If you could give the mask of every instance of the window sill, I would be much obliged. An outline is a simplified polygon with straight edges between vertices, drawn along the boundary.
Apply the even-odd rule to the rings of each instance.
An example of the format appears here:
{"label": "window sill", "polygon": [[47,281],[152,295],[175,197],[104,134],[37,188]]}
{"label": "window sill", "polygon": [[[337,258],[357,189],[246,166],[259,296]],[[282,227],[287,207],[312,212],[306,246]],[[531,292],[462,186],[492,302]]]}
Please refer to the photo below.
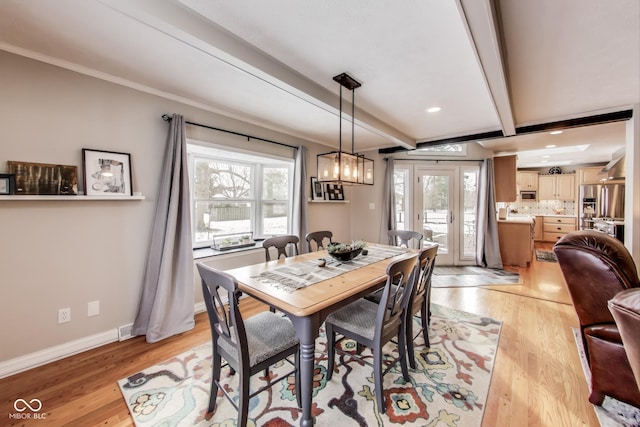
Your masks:
{"label": "window sill", "polygon": [[236,255],[251,251],[255,251],[262,248],[262,242],[257,242],[256,244],[250,247],[245,247],[236,249],[224,250],[223,251],[210,248],[203,248],[193,249],[193,256],[194,260],[205,258],[221,256],[228,255]]}

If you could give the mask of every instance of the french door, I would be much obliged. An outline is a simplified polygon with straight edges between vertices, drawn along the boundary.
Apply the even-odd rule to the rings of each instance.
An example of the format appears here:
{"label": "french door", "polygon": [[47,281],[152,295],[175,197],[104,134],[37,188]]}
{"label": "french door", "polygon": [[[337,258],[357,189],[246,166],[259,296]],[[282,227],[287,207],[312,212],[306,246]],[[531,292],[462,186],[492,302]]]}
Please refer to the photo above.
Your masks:
{"label": "french door", "polygon": [[463,166],[443,167],[427,167],[415,166],[415,172],[413,206],[413,229],[423,234],[426,241],[430,237],[432,241],[439,244],[437,264],[445,265],[473,264],[475,260],[475,243],[476,233],[475,224],[477,197],[477,188],[478,168],[474,166],[468,167]]}

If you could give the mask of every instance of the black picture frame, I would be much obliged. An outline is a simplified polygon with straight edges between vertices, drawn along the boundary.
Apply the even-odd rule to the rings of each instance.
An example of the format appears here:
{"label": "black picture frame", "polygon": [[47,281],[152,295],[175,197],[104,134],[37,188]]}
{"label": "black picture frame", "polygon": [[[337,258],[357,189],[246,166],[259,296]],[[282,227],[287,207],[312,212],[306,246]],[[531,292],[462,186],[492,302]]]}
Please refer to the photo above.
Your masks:
{"label": "black picture frame", "polygon": [[325,194],[324,192],[322,182],[318,181],[316,177],[312,177],[310,178],[311,184],[311,199],[314,200],[324,200],[325,198]]}
{"label": "black picture frame", "polygon": [[0,195],[15,195],[15,174],[0,174]]}
{"label": "black picture frame", "polygon": [[131,166],[131,157],[129,153],[114,152],[101,150],[89,149],[82,149],[83,167],[83,183],[86,196],[133,196]]}
{"label": "black picture frame", "polygon": [[339,184],[326,184],[326,190],[325,194],[327,199],[330,200],[340,201],[344,200],[344,194],[343,185]]}

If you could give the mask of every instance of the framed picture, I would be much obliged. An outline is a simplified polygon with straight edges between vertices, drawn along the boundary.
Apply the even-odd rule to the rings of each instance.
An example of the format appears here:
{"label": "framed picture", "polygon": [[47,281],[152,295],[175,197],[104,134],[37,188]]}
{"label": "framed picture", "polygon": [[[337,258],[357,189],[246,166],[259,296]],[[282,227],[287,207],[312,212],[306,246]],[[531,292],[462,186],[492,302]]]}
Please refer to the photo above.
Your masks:
{"label": "framed picture", "polygon": [[15,194],[20,195],[77,195],[78,171],[78,166],[39,163],[12,161],[7,161],[8,173],[15,174]]}
{"label": "framed picture", "polygon": [[326,187],[326,195],[328,200],[344,200],[344,195],[343,186],[340,184],[327,184]]}
{"label": "framed picture", "polygon": [[130,196],[133,194],[132,190],[131,167],[130,154],[89,149],[83,149],[82,151],[84,174],[84,186],[85,194],[89,196],[121,196],[126,195]]}
{"label": "framed picture", "polygon": [[0,174],[0,195],[11,195],[15,194],[15,174]]}
{"label": "framed picture", "polygon": [[318,181],[316,177],[311,177],[311,196],[312,200],[323,200],[324,198],[324,194],[323,187],[322,183]]}

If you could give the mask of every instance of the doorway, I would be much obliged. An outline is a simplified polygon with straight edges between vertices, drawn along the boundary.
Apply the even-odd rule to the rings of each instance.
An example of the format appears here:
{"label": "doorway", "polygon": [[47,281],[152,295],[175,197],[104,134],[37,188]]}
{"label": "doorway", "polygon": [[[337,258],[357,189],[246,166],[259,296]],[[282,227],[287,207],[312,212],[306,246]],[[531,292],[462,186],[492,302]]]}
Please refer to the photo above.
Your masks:
{"label": "doorway", "polygon": [[[425,243],[430,240],[439,244],[437,265],[464,265],[475,264],[476,228],[475,224],[477,208],[478,180],[479,167],[475,165],[471,166],[458,165],[444,166],[428,166],[416,165],[412,167],[402,166],[396,168],[396,209],[398,217],[398,228],[417,231],[423,234]],[[398,197],[400,192],[404,196],[412,195],[412,197]]]}

